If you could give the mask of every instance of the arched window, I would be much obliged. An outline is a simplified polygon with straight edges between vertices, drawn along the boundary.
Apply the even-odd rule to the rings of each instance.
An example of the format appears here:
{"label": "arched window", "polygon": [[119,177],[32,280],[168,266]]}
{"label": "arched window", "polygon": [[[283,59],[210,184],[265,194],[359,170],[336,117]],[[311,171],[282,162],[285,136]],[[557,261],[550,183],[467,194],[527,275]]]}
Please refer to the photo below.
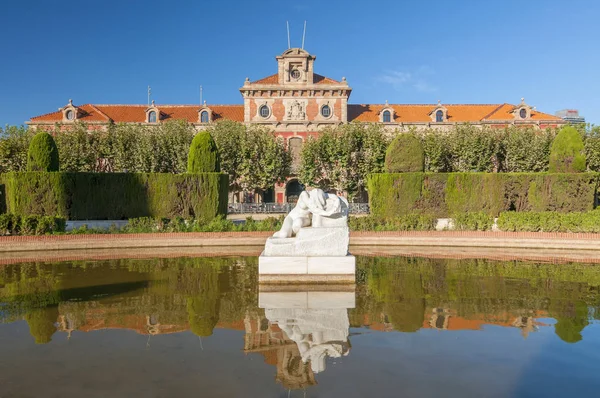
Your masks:
{"label": "arched window", "polygon": [[526,119],[527,117],[527,110],[525,108],[521,108],[519,114],[521,119]]}
{"label": "arched window", "polygon": [[66,115],[66,119],[70,121],[74,120],[75,116],[75,114],[73,110],[67,110]]}
{"label": "arched window", "polygon": [[441,123],[444,122],[444,112],[442,110],[438,110],[436,113],[436,121],[437,123]]}
{"label": "arched window", "polygon": [[327,118],[330,117],[331,113],[331,109],[329,105],[324,105],[321,109],[321,114],[322,116]]}
{"label": "arched window", "polygon": [[202,111],[201,114],[201,123],[209,123],[209,115],[207,111]]}
{"label": "arched window", "polygon": [[260,116],[264,118],[268,118],[270,114],[270,110],[269,110],[268,106],[264,105],[262,105],[259,110]]}
{"label": "arched window", "polygon": [[157,121],[157,115],[155,111],[151,111],[148,116],[148,122],[151,123],[156,123]]}
{"label": "arched window", "polygon": [[390,111],[387,110],[383,112],[383,123],[390,123],[391,121],[391,115]]}

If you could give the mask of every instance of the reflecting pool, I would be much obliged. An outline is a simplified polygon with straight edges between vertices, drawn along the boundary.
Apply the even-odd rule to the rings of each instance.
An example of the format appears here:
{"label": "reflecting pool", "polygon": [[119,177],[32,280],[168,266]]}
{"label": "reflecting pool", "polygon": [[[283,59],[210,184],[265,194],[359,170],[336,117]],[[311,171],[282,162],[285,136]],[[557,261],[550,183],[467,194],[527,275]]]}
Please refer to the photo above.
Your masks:
{"label": "reflecting pool", "polygon": [[600,388],[600,330],[598,321],[600,302],[600,266],[576,263],[552,264],[531,262],[358,256],[356,286],[258,286],[256,257],[218,257],[131,259],[45,263],[37,262],[0,265],[0,397],[374,397],[542,397],[597,396]]}

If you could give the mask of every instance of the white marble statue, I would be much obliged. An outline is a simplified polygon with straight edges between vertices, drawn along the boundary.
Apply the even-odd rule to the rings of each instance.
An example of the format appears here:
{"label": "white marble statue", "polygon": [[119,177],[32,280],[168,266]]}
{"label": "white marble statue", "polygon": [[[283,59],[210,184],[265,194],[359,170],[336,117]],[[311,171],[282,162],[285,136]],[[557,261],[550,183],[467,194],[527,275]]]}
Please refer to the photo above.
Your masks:
{"label": "white marble statue", "polygon": [[[303,191],[300,195],[296,205],[285,218],[281,229],[272,236],[275,238],[289,238],[298,234],[301,229],[309,226],[320,227],[327,223],[324,219],[329,218],[334,219],[344,217],[347,219],[347,211],[348,207],[346,199],[333,194],[329,194],[320,189],[314,189],[309,192]],[[345,226],[347,221],[343,219],[344,225],[336,225],[339,226]]]}
{"label": "white marble statue", "polygon": [[[348,225],[348,203],[346,199],[333,194],[329,194],[320,189],[314,189],[301,192],[296,205],[285,218],[281,229],[266,241],[264,250],[259,259],[259,275],[295,275],[303,274],[310,275],[336,275],[346,281],[354,281],[355,273],[355,258],[348,252],[350,236]],[[269,279],[269,276],[265,276],[258,279],[263,281]]]}

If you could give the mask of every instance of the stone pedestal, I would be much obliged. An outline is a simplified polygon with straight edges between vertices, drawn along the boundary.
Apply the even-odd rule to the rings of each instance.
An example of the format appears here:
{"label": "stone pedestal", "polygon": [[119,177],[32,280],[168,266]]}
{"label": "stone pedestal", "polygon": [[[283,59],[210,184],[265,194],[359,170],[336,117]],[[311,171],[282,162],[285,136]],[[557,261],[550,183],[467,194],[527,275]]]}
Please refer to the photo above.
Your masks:
{"label": "stone pedestal", "polygon": [[347,226],[320,226],[322,227],[303,228],[299,230],[296,237],[290,238],[269,238],[266,243],[265,249],[259,258],[259,282],[282,283],[309,283],[313,282],[332,283],[355,283],[355,258],[348,253],[349,237],[349,230]]}
{"label": "stone pedestal", "polygon": [[334,283],[355,283],[355,257],[349,254],[342,256],[266,256],[264,254],[259,257],[259,282],[284,283],[309,283],[313,282]]}
{"label": "stone pedestal", "polygon": [[262,256],[284,256],[288,257],[305,256],[327,256],[338,257],[348,255],[349,235],[349,231],[348,227],[313,227],[299,229],[297,236],[292,238],[268,238]]}

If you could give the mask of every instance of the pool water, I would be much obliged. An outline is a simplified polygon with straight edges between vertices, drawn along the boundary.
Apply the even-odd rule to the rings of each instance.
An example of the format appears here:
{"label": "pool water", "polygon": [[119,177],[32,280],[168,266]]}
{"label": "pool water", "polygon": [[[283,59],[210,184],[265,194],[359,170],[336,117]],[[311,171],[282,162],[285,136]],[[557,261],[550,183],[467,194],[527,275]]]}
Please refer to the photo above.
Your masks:
{"label": "pool water", "polygon": [[530,262],[359,256],[357,260],[357,284],[350,286],[258,286],[256,257],[214,257],[23,263],[0,265],[0,397],[460,397],[553,397],[598,396],[600,389],[600,312],[600,267],[592,264],[550,264]]}

